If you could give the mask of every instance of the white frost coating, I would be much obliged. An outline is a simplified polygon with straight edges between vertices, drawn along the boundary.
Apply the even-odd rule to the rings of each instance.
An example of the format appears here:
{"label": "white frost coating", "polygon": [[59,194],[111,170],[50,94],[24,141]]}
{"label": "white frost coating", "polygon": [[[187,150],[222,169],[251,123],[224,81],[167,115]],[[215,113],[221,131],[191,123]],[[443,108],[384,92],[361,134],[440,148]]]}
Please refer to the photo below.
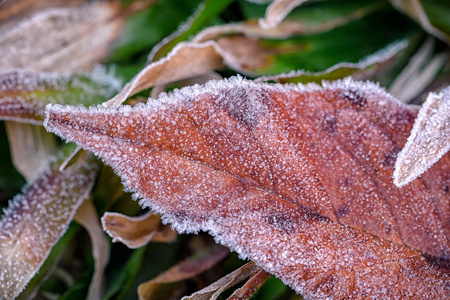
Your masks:
{"label": "white frost coating", "polygon": [[95,164],[90,161],[70,167],[61,173],[54,170],[44,172],[34,183],[24,188],[23,193],[9,202],[9,207],[5,209],[0,221],[0,299],[13,299],[24,289],[26,285],[39,269],[55,243],[64,234],[78,207],[87,197],[93,183],[97,168]]}
{"label": "white frost coating", "polygon": [[[375,84],[368,82],[355,82],[349,78],[332,83],[300,85],[258,84],[236,77],[227,80],[209,82],[204,86],[187,87],[135,107],[125,106],[114,109],[102,107],[86,108],[56,105],[47,106],[46,128],[69,141],[74,141],[99,156],[119,174],[127,188],[141,204],[163,215],[163,220],[181,232],[209,231],[216,240],[255,262],[307,297],[324,298],[334,295],[338,298],[349,298],[364,295],[375,298],[398,298],[425,291],[430,295],[442,296],[443,287],[450,277],[438,267],[420,259],[420,253],[402,245],[375,237],[362,230],[342,225],[330,219],[339,219],[331,213],[327,218],[319,217],[317,212],[333,212],[328,195],[319,185],[315,173],[333,171],[331,180],[334,184],[345,168],[348,177],[334,185],[328,193],[336,194],[345,189],[354,201],[352,209],[362,207],[356,220],[363,223],[369,220],[391,225],[390,231],[397,230],[392,218],[395,202],[390,213],[385,199],[378,195],[374,182],[381,171],[386,172],[385,152],[380,154],[371,147],[370,139],[378,137],[385,150],[391,150],[394,137],[379,136],[380,129],[375,126],[369,127],[370,121],[357,110],[373,114],[375,118],[388,119],[376,114],[392,114],[401,120],[410,111]],[[359,148],[351,149],[354,161],[342,159],[319,170],[311,167],[316,162],[308,157],[327,163],[332,155],[344,158],[350,156],[333,138],[341,130],[341,139],[349,135],[357,145],[369,144],[370,154]],[[326,110],[330,113],[336,108],[328,102],[333,100],[346,107],[339,112],[351,115],[326,132],[320,130],[314,121]],[[382,178],[377,189],[394,193],[401,192]],[[412,204],[398,209],[421,213],[431,205],[416,207]],[[378,163],[375,175],[364,181],[365,173],[372,172],[370,163]],[[400,122],[393,121],[384,127],[394,131]],[[398,286],[399,281],[412,283],[409,287]],[[436,242],[445,233],[436,230]],[[355,134],[345,134],[347,130],[361,129]],[[401,191],[406,197],[414,193]],[[360,192],[352,193],[353,188],[360,188]]]}
{"label": "white frost coating", "polygon": [[399,155],[395,165],[394,178],[394,182],[399,188],[411,182],[422,174],[442,157],[450,148],[450,86],[439,93],[430,93],[418,114],[416,121],[406,144]]}

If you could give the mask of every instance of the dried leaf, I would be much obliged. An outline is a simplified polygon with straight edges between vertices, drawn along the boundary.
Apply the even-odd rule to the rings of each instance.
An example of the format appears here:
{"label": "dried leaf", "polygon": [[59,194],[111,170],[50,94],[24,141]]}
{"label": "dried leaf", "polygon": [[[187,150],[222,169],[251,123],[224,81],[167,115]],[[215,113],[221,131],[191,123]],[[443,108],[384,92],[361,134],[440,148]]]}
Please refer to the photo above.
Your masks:
{"label": "dried leaf", "polygon": [[157,277],[139,285],[138,290],[139,298],[140,300],[151,299],[160,284],[167,283],[171,283],[188,279],[202,273],[212,267],[229,254],[228,249],[218,246],[200,257],[188,259],[174,266]]}
{"label": "dried leaf", "polygon": [[176,232],[170,229],[170,225],[162,225],[161,222],[160,216],[156,215],[151,212],[139,217],[129,217],[119,213],[106,212],[101,219],[103,230],[110,235],[114,242],[118,241],[133,249],[141,247],[151,241],[156,242],[172,242],[176,237]]}
{"label": "dried leaf", "polygon": [[450,156],[444,156],[428,178],[433,184],[418,181],[400,190],[391,181],[396,154],[405,143],[416,113],[372,83],[353,82],[349,79],[319,86],[314,84],[303,86],[257,84],[237,78],[227,81],[209,82],[205,87],[193,86],[131,108],[107,109],[101,106],[89,109],[56,105],[49,106],[45,125],[47,129],[93,152],[115,168],[128,188],[144,199],[140,202],[158,212],[180,232],[208,231],[219,242],[255,262],[307,297],[369,297],[394,298],[411,294],[438,298],[449,294],[449,239],[448,172]]}
{"label": "dried leaf", "polygon": [[44,109],[45,105],[50,103],[71,104],[82,104],[89,105],[98,104],[108,99],[118,92],[122,86],[121,81],[116,78],[102,67],[98,67],[89,73],[70,74],[48,73],[34,73],[19,69],[7,71],[0,74],[0,119],[41,125],[44,117]]}
{"label": "dried leaf", "polygon": [[28,282],[36,273],[54,245],[65,231],[80,204],[86,199],[94,181],[97,167],[91,156],[84,153],[70,166],[61,173],[58,169],[58,164],[53,165],[52,169],[45,172],[34,182],[24,189],[23,193],[11,200],[0,221],[0,296],[4,299],[12,299],[20,293]]}
{"label": "dried leaf", "polygon": [[234,292],[233,293],[228,299],[229,300],[235,300],[250,299],[256,292],[265,282],[271,275],[264,271],[265,270],[260,270],[260,271],[251,276],[251,278],[240,288]]}
{"label": "dried leaf", "polygon": [[248,277],[262,270],[252,262],[250,262],[229,274],[223,277],[217,281],[201,290],[195,293],[190,296],[183,297],[182,300],[213,300],[218,299],[219,295],[231,287],[242,281]]}
{"label": "dried leaf", "polygon": [[411,182],[421,175],[449,151],[450,147],[450,87],[448,87],[438,94],[430,93],[426,101],[420,111],[407,142],[397,159],[395,166],[394,177],[394,182],[399,188]]}
{"label": "dried leaf", "polygon": [[87,299],[92,300],[97,300],[101,299],[102,294],[103,274],[109,259],[110,248],[103,231],[95,208],[90,200],[85,200],[78,209],[74,217],[74,220],[83,226],[88,232],[92,245],[93,256],[95,263],[95,267],[88,293]]}
{"label": "dried leaf", "polygon": [[122,18],[118,17],[118,6],[116,2],[95,1],[79,7],[59,8],[51,8],[38,12],[29,18],[7,30],[0,31],[0,64],[2,71],[15,68],[22,68],[35,71],[82,71],[91,69],[103,58],[107,55],[111,43],[117,36],[123,22]]}

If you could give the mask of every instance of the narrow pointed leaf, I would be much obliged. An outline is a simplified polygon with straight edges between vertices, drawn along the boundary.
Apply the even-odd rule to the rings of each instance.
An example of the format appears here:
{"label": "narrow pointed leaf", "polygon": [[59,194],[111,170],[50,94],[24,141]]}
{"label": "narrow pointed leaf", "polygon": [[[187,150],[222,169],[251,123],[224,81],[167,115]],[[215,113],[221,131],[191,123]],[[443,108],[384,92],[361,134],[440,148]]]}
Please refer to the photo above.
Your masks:
{"label": "narrow pointed leaf", "polygon": [[400,153],[395,164],[394,183],[400,187],[409,183],[421,175],[449,151],[450,147],[450,86],[439,93],[430,93],[419,113],[416,121],[406,144]]}
{"label": "narrow pointed leaf", "polygon": [[59,164],[55,164],[51,169],[45,172],[30,185],[24,189],[23,193],[12,199],[0,220],[0,296],[4,299],[13,299],[22,291],[28,282],[37,272],[54,245],[66,230],[78,207],[87,196],[93,184],[97,167],[92,157],[84,155],[80,157],[70,166],[60,173],[58,169]]}
{"label": "narrow pointed leaf", "polygon": [[444,196],[448,182],[445,173],[450,157],[444,156],[428,178],[444,178],[431,185],[419,181],[400,190],[391,182],[395,157],[406,141],[416,113],[372,83],[354,82],[348,79],[329,84],[300,86],[257,84],[237,78],[231,80],[211,82],[204,87],[193,86],[131,108],[127,106],[117,109],[75,107],[55,105],[49,106],[45,125],[47,129],[93,152],[115,168],[127,187],[143,199],[141,203],[163,214],[163,218],[181,232],[208,231],[220,242],[243,256],[249,258],[307,297],[344,297],[367,295],[374,297],[400,297],[410,294],[439,296],[448,295],[450,234],[448,197]]}
{"label": "narrow pointed leaf", "polygon": [[0,119],[5,120],[10,120],[35,124],[42,124],[44,117],[44,109],[45,105],[50,103],[71,104],[80,104],[89,105],[98,104],[113,96],[121,87],[121,81],[110,74],[108,74],[104,68],[99,67],[90,73],[83,73],[70,75],[66,74],[50,73],[35,73],[24,70],[18,69],[7,71],[0,74]]}

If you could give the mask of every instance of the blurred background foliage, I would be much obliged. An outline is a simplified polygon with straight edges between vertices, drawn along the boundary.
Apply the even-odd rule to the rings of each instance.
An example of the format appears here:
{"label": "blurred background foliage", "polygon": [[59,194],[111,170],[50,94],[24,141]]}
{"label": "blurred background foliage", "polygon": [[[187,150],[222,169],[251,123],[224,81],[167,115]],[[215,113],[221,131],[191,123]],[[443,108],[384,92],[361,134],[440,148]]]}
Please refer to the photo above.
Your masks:
{"label": "blurred background foliage", "polygon": [[[286,37],[250,37],[257,43],[259,51],[264,54],[263,63],[248,67],[234,68],[229,66],[216,71],[221,77],[228,77],[239,73],[248,78],[268,76],[268,80],[283,82],[305,82],[341,78],[348,76],[378,81],[389,90],[406,68],[412,64],[421,65],[412,70],[411,81],[422,77],[425,69],[429,74],[420,90],[409,98],[410,102],[421,103],[424,94],[431,90],[436,90],[450,82],[449,44],[450,26],[450,1],[421,1],[432,28],[441,33],[438,37],[412,13],[406,9],[399,9],[399,1],[365,0],[320,0],[307,2],[290,13],[286,20],[300,25],[303,29]],[[147,2],[141,9],[127,17],[118,39],[114,42],[111,53],[102,62],[106,69],[114,71],[115,76],[125,82],[130,81],[146,64],[164,57],[180,42],[190,40],[204,28],[233,23],[257,24],[259,18],[263,18],[268,4],[260,4],[242,0],[161,0]],[[202,233],[196,235],[180,235],[171,243],[151,242],[137,249],[130,249],[121,243],[111,243],[110,259],[105,271],[104,299],[137,299],[138,286],[186,259],[195,258],[211,251],[216,244],[208,234]],[[85,299],[94,269],[91,241],[86,231],[74,221],[68,230],[53,248],[42,268],[19,298],[25,299],[37,289],[36,299]],[[128,193],[124,192],[120,180],[109,167],[102,165],[92,192],[92,199],[100,217],[107,211],[118,212],[130,216],[137,216],[145,213]],[[244,264],[235,254],[231,253],[207,270],[186,280],[173,283],[158,284],[153,299],[176,299],[193,293],[224,276]],[[10,148],[4,122],[0,123],[0,205],[6,208],[9,199],[19,192],[26,181],[15,168],[11,158]],[[251,299],[301,299],[279,280],[271,276]],[[390,52],[385,58],[378,60],[369,58],[375,53],[382,58],[383,50],[393,44],[401,45]],[[151,94],[151,89],[139,93],[127,101],[141,101]],[[120,4],[123,11],[140,1],[123,0]],[[439,57],[439,64],[430,71],[426,68]],[[226,291],[219,299],[226,299],[233,291]],[[421,55],[424,45],[431,45],[425,55]],[[100,103],[108,98],[97,98],[93,103]],[[181,83],[174,83],[165,88],[179,87]],[[292,75],[273,76],[283,73],[287,74],[293,71],[298,71]],[[149,58],[150,52],[158,45],[157,51]],[[226,37],[240,34],[227,32]],[[397,95],[402,96],[401,89]]]}

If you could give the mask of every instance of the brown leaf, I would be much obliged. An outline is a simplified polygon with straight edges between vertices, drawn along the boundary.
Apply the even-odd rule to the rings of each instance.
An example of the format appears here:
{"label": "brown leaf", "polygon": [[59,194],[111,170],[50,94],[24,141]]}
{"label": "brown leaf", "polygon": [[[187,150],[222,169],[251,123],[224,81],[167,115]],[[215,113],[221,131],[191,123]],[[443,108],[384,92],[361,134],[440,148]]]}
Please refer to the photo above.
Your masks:
{"label": "brown leaf", "polygon": [[254,295],[256,292],[265,282],[271,275],[264,271],[265,270],[260,270],[260,271],[251,276],[251,278],[240,288],[234,292],[233,293],[228,299],[229,300],[235,300],[250,299],[250,297]]}
{"label": "brown leaf", "polygon": [[37,272],[53,246],[64,233],[80,204],[86,199],[95,179],[97,166],[92,157],[85,152],[77,157],[73,164],[60,173],[58,169],[58,164],[54,164],[52,168],[46,171],[30,185],[26,187],[23,193],[11,200],[0,221],[0,298],[5,299],[12,299],[20,293],[28,282]]}
{"label": "brown leaf", "polygon": [[249,262],[238,269],[227,275],[201,290],[189,296],[183,297],[182,300],[214,300],[218,298],[220,294],[248,277],[262,270],[252,262]]}
{"label": "brown leaf", "polygon": [[139,298],[140,300],[151,299],[160,284],[167,283],[171,283],[191,278],[206,271],[223,259],[229,253],[228,249],[220,246],[216,246],[200,257],[188,259],[174,266],[157,277],[139,285],[138,290]]}
{"label": "brown leaf", "polygon": [[450,86],[439,93],[430,93],[419,113],[411,133],[405,146],[398,156],[395,167],[394,176],[394,183],[400,187],[405,185],[412,181],[422,174],[450,150]]}
{"label": "brown leaf", "polygon": [[410,295],[439,298],[449,295],[449,238],[450,232],[448,196],[450,156],[446,154],[425,176],[400,190],[391,181],[396,154],[405,142],[417,114],[372,83],[353,82],[349,79],[319,86],[314,84],[304,86],[257,84],[237,78],[231,80],[210,82],[204,87],[189,87],[133,108],[126,106],[116,110],[102,107],[88,109],[50,105],[45,125],[47,129],[93,152],[115,168],[128,187],[144,199],[141,203],[163,214],[163,218],[181,232],[208,231],[220,242],[279,277],[298,292],[312,298],[335,297],[369,297],[392,298]]}
{"label": "brown leaf", "polygon": [[151,212],[139,217],[129,217],[118,213],[106,212],[103,216],[101,220],[104,231],[113,238],[113,242],[120,241],[128,247],[133,249],[141,247],[151,241],[156,242],[172,242],[176,237],[176,232],[170,229],[170,225],[162,225],[161,220],[159,215],[156,215]]}

